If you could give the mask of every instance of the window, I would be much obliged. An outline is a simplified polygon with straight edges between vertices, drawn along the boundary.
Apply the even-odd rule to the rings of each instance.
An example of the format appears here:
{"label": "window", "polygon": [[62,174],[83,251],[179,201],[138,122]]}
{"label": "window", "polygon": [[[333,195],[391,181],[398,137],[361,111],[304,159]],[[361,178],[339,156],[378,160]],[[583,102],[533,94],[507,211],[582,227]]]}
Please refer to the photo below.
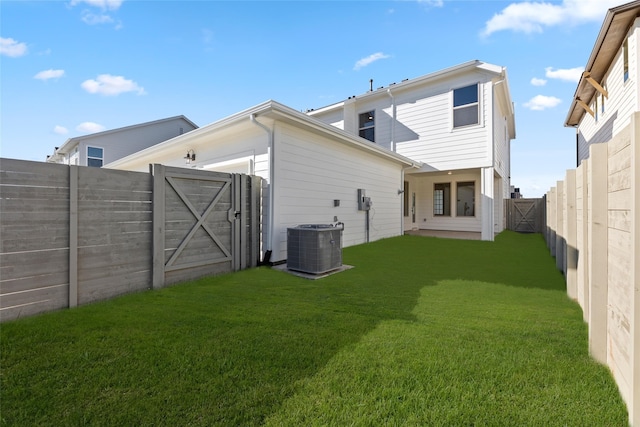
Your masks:
{"label": "window", "polygon": [[593,105],[594,115],[595,121],[597,122],[599,117],[598,102],[599,94],[598,96],[597,92],[594,101],[594,107]]}
{"label": "window", "polygon": [[87,166],[94,167],[103,167],[103,149],[95,147],[87,147]]}
{"label": "window", "polygon": [[[605,98],[606,98],[603,94],[601,97],[601,113],[604,114],[605,112]],[[603,89],[607,90],[606,88],[606,84],[603,84]]]}
{"label": "window", "polygon": [[359,115],[359,136],[368,140],[375,143],[375,111],[369,111]]}
{"label": "window", "polygon": [[629,75],[629,69],[628,48],[628,39],[625,39],[624,43],[623,44],[623,74],[624,82],[628,81]]}
{"label": "window", "polygon": [[434,216],[450,216],[450,183],[436,183],[434,186],[434,191],[433,200],[434,206]]}
{"label": "window", "polygon": [[457,182],[457,217],[470,216],[475,216],[475,182]]}
{"label": "window", "polygon": [[478,84],[474,84],[463,88],[454,89],[453,94],[453,127],[455,128],[479,124],[479,107]]}

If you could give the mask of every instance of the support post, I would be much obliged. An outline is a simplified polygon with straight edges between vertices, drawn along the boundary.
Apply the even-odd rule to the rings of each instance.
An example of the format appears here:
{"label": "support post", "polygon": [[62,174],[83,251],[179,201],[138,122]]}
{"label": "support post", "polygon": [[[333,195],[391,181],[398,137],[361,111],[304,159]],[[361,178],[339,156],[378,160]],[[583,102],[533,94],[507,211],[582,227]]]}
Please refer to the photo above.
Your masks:
{"label": "support post", "polygon": [[640,112],[633,115],[631,122],[631,190],[632,195],[631,206],[631,269],[631,280],[635,285],[633,289],[633,330],[632,363],[633,375],[631,404],[629,410],[629,420],[631,425],[640,426],[640,145]]}
{"label": "support post", "polygon": [[78,306],[78,201],[79,167],[72,164],[69,168],[69,308]]}
{"label": "support post", "polygon": [[576,170],[567,170],[565,182],[565,207],[564,225],[566,240],[566,257],[565,261],[566,271],[565,269],[568,296],[575,301],[578,295],[577,288],[577,264],[578,260],[577,243],[576,184]]}
{"label": "support post", "polygon": [[564,195],[565,193],[563,181],[557,181],[556,192],[556,200],[555,204],[556,210],[556,243],[555,247],[556,263],[556,268],[565,273],[564,267],[565,251],[565,236],[563,227],[564,219]]}
{"label": "support post", "polygon": [[589,249],[588,258],[590,283],[589,314],[589,350],[592,357],[600,363],[607,365],[608,294],[608,191],[607,187],[608,175],[608,150],[606,144],[595,144],[590,146],[590,166],[588,176],[589,199],[588,204],[588,209],[590,217],[588,233],[588,245]]}
{"label": "support post", "polygon": [[153,179],[153,202],[152,206],[153,212],[153,255],[152,278],[152,288],[156,289],[164,287],[165,281],[165,253],[164,255],[165,244],[165,167],[159,164],[152,165]]}
{"label": "support post", "polygon": [[493,241],[495,237],[494,222],[494,168],[492,167],[481,169],[481,200],[482,218],[481,239],[487,241]]}

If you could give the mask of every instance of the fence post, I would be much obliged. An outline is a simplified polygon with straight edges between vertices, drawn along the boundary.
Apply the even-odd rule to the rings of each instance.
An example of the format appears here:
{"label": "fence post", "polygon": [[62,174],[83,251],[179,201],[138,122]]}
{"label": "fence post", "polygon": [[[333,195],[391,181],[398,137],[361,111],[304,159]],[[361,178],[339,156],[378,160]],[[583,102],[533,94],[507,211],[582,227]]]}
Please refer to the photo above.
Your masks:
{"label": "fence post", "polygon": [[565,273],[564,267],[565,237],[563,226],[564,219],[564,195],[565,193],[563,181],[557,181],[556,190],[556,200],[555,204],[556,212],[556,243],[555,247],[556,261],[556,268]]}
{"label": "fence post", "polygon": [[78,205],[79,167],[72,164],[69,168],[69,308],[78,306]]}
{"label": "fence post", "polygon": [[589,309],[589,351],[593,358],[599,362],[607,365],[608,293],[608,178],[608,149],[607,144],[592,144],[590,148],[590,167],[588,173],[588,184],[589,196],[588,207],[589,215],[588,244],[589,250],[588,257],[590,290]]}
{"label": "fence post", "polygon": [[165,281],[165,257],[164,253],[165,241],[165,167],[159,164],[152,165],[153,193],[152,213],[153,221],[153,240],[152,283],[152,288],[156,289],[164,287]]}
{"label": "fence post", "polygon": [[551,256],[556,257],[556,222],[557,218],[556,209],[556,187],[552,187],[549,192],[548,199],[548,216],[547,218],[549,226],[549,247]]}
{"label": "fence post", "polygon": [[633,355],[632,364],[633,376],[631,406],[629,413],[631,425],[640,426],[640,288],[640,193],[640,114],[636,112],[632,118],[631,125],[631,192],[632,196],[631,205],[631,253],[632,266],[631,277],[632,283],[636,285],[633,288],[634,297],[633,306],[633,330],[632,334],[633,344]]}
{"label": "fence post", "polygon": [[590,250],[588,235],[590,218],[589,213],[589,175],[591,167],[590,165],[591,161],[589,158],[582,161],[580,168],[582,169],[581,179],[582,191],[581,207],[582,211],[582,226],[580,232],[582,237],[581,244],[578,250],[578,286],[582,286],[583,298],[583,318],[587,323],[589,320],[589,309],[591,296],[589,292],[590,287],[589,264],[589,259],[588,254]]}
{"label": "fence post", "polygon": [[565,204],[566,208],[564,214],[564,232],[566,245],[565,256],[565,271],[567,287],[567,293],[571,299],[577,299],[577,254],[576,193],[576,171],[574,169],[566,171],[565,188]]}

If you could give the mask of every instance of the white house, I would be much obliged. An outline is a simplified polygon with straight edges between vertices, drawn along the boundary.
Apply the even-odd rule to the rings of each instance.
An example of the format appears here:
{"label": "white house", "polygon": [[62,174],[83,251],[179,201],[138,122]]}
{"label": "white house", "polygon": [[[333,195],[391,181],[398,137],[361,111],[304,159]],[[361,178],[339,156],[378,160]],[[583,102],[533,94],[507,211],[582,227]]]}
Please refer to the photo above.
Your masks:
{"label": "white house", "polygon": [[182,115],[158,120],[67,139],[61,147],[56,147],[53,155],[47,156],[46,162],[75,165],[99,167],[158,143],[198,128],[198,126],[184,116]]}
{"label": "white house", "polygon": [[[263,191],[264,208],[262,224],[263,258],[275,263],[287,259],[287,228],[303,224],[324,224],[340,222],[344,224],[342,243],[347,246],[403,234],[402,193],[405,172],[421,164],[357,136],[317,120],[274,101],[269,101],[165,142],[150,147],[109,164],[104,167],[147,172],[151,163],[234,173],[246,173],[262,177],[266,185]],[[360,197],[362,190],[372,203],[369,210],[363,210]]]}
{"label": "white house", "polygon": [[408,170],[403,184],[404,194],[404,229],[448,230],[478,232],[484,240],[492,240],[504,227],[503,200],[510,197],[510,143],[515,137],[514,111],[505,68],[475,60],[417,78],[389,85],[323,108],[309,111],[310,116],[367,139],[380,146],[422,163],[421,168]]}
{"label": "white house", "polygon": [[611,9],[608,11],[574,95],[572,103],[565,121],[565,126],[576,128],[576,138],[577,166],[589,156],[589,145],[606,142],[629,124],[631,115],[640,110],[640,99],[639,90],[640,68],[638,67],[640,43],[640,1],[635,1]]}

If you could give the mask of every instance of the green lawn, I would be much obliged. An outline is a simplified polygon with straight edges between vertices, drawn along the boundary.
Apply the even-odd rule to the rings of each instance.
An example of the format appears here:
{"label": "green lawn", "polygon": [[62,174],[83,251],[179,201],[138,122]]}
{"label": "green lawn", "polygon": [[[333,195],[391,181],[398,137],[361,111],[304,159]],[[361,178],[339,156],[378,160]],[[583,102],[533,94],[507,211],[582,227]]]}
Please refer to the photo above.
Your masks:
{"label": "green lawn", "polygon": [[344,249],[344,262],[356,268],[313,282],[265,267],[127,296],[88,306],[2,324],[0,328],[0,418],[5,425],[163,425],[248,425],[299,426],[303,425],[406,426],[444,425],[567,426],[627,426],[628,414],[609,371],[588,358],[587,331],[579,306],[567,298],[563,280],[539,235],[521,235],[505,231],[493,242],[466,241],[404,236]]}

